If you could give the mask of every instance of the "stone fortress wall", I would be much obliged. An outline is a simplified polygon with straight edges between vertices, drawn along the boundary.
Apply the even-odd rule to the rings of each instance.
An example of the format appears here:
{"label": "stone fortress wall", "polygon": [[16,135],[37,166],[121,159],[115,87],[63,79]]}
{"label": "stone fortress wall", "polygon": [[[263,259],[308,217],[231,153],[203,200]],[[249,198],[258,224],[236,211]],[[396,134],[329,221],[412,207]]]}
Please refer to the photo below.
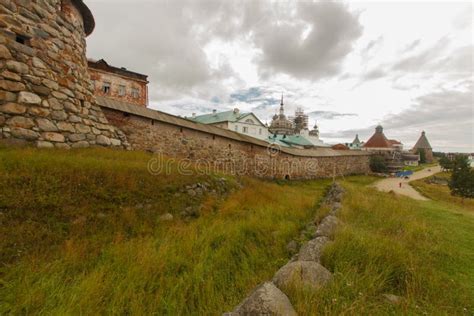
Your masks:
{"label": "stone fortress wall", "polygon": [[0,5],[0,141],[12,143],[33,143],[39,147],[53,147],[66,148],[87,147],[93,145],[114,146],[121,147],[126,140],[122,133],[110,124],[104,116],[93,95],[87,66],[85,37],[93,31],[94,20],[88,8],[79,0],[1,0]]}
{"label": "stone fortress wall", "polygon": [[162,156],[178,158],[184,169],[186,169],[186,162],[193,162],[206,171],[221,172],[239,175],[245,175],[276,179],[309,179],[356,174],[364,174],[369,172],[369,153],[360,151],[338,151],[326,148],[312,149],[299,149],[272,147],[267,142],[248,136],[213,126],[196,123],[164,113],[148,109],[131,106],[126,104],[100,98],[99,102],[108,120],[123,131],[133,148],[162,154],[157,156],[155,163],[150,166],[152,173],[156,168],[157,173],[166,171],[160,160]]}
{"label": "stone fortress wall", "polygon": [[271,178],[314,178],[366,173],[369,169],[369,153],[353,151],[337,151],[329,149],[303,150],[283,148],[276,150],[269,149],[267,142],[216,127],[192,122],[178,117],[131,104],[94,96],[87,63],[85,37],[94,30],[94,17],[81,0],[0,0],[0,143],[30,143],[40,147],[75,148],[94,146],[106,146],[160,152],[167,156],[184,159],[215,171]]}

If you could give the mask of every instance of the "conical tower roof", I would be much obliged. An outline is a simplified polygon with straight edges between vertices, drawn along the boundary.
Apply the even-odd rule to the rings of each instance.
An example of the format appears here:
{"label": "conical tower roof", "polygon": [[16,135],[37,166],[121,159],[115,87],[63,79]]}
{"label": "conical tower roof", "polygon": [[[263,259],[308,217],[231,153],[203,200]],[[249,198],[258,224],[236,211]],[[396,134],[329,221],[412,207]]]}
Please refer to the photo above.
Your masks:
{"label": "conical tower roof", "polygon": [[432,149],[432,148],[426,136],[426,135],[425,131],[423,131],[420,137],[416,143],[413,149]]}
{"label": "conical tower roof", "polygon": [[380,124],[376,127],[376,131],[372,137],[365,143],[363,147],[368,148],[390,148],[392,147],[390,143],[386,137],[383,132],[383,128]]}
{"label": "conical tower roof", "polygon": [[358,134],[356,134],[356,136],[352,143],[354,145],[360,145],[361,143],[359,139]]}

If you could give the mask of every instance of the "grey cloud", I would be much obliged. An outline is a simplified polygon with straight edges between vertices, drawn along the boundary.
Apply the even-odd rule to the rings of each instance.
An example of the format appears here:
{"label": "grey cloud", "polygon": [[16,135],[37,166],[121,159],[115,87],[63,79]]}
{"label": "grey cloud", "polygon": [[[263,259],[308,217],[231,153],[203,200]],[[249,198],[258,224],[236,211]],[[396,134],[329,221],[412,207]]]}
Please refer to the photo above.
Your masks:
{"label": "grey cloud", "polygon": [[406,127],[420,128],[428,126],[435,126],[452,124],[453,121],[457,124],[463,122],[469,122],[474,123],[473,108],[473,93],[472,84],[461,90],[443,90],[431,93],[418,97],[414,102],[411,108],[395,115],[388,116],[383,122],[390,128],[408,128]]}
{"label": "grey cloud", "polygon": [[[142,1],[139,5],[121,2],[117,5],[101,2],[93,2],[89,4],[95,15],[100,17],[97,21],[97,28],[89,40],[91,49],[89,53],[95,57],[102,57],[119,66],[126,66],[131,69],[149,74],[152,81],[168,87],[181,88],[187,88],[210,79],[211,71],[208,65],[205,54],[195,37],[195,31],[189,25],[193,20],[186,12],[179,1],[175,2],[160,2],[157,4]],[[119,26],[116,21],[120,21]]]}
{"label": "grey cloud", "polygon": [[[422,130],[426,131],[433,147],[437,150],[454,151],[458,150],[465,151],[474,151],[474,127],[473,90],[472,81],[464,86],[462,90],[441,90],[418,97],[413,102],[412,107],[398,114],[390,115],[382,119],[380,123],[383,125],[387,137],[401,140],[406,146],[406,148],[410,148],[417,140]],[[347,130],[335,133],[323,133],[322,136],[330,138],[345,138],[348,140],[354,137],[355,134],[359,134],[362,140],[367,140],[372,134],[374,130],[373,127]]]}
{"label": "grey cloud", "polygon": [[322,138],[329,139],[345,139],[347,143],[348,142],[353,140],[357,134],[358,135],[359,135],[360,140],[363,141],[367,140],[370,137],[373,132],[375,128],[375,125],[373,128],[371,127],[355,129],[345,130],[334,132],[326,132],[323,130],[320,134]]}
{"label": "grey cloud", "polygon": [[262,1],[240,0],[235,0],[231,1],[195,1],[191,2],[191,9],[196,18],[208,25],[202,35],[216,37],[227,41],[227,40],[245,36],[250,32],[266,22],[272,15],[272,10],[273,4]]}
{"label": "grey cloud", "polygon": [[185,0],[178,1],[161,1],[151,2],[147,1],[131,2],[97,2],[89,1],[88,4],[96,17],[97,28],[88,39],[89,48],[88,55],[93,58],[104,58],[113,65],[123,67],[149,75],[150,86],[149,90],[151,100],[179,99],[185,97],[209,98],[218,91],[222,95],[227,89],[225,80],[229,79],[237,83],[241,83],[240,79],[227,61],[222,62],[212,68],[204,50],[205,44],[213,38],[210,34],[206,34],[208,26],[205,18],[201,16],[197,7],[200,6],[204,9],[210,3]]}
{"label": "grey cloud", "polygon": [[474,70],[473,67],[473,56],[474,46],[465,46],[456,50],[449,55],[449,57],[442,58],[433,63],[431,69],[444,72],[462,76],[466,75],[471,77]]}
{"label": "grey cloud", "polygon": [[[470,78],[474,70],[473,65],[473,56],[474,46],[469,46],[459,47],[447,52],[447,47],[450,41],[447,37],[443,37],[433,46],[425,49],[417,53],[412,53],[420,44],[420,40],[414,41],[404,48],[401,59],[391,64],[384,64],[378,65],[367,72],[360,75],[360,81],[358,85],[364,82],[386,77],[392,79],[392,87],[399,90],[406,90],[419,88],[420,84],[413,84],[414,79],[423,81],[432,78],[434,73],[450,80],[456,79]],[[408,82],[404,82],[407,77]]]}
{"label": "grey cloud", "polygon": [[418,47],[421,42],[421,41],[422,40],[418,39],[409,44],[404,48],[403,53],[407,53],[413,50],[417,47]]}
{"label": "grey cloud", "polygon": [[353,113],[342,113],[331,111],[313,111],[307,114],[309,115],[309,116],[316,119],[323,119],[330,120],[339,118],[344,117],[354,117],[358,116],[357,114]]}
{"label": "grey cloud", "polygon": [[224,111],[229,109],[229,107],[222,105],[191,98],[183,98],[178,100],[166,101],[161,101],[159,106],[152,103],[150,107],[151,108],[184,117],[190,117],[193,113],[200,114],[204,114],[212,112],[212,110],[216,109],[219,111]]}
{"label": "grey cloud", "polygon": [[369,63],[373,55],[374,56],[377,52],[377,51],[382,45],[384,41],[384,40],[383,36],[379,36],[379,37],[375,39],[370,41],[361,51],[360,53],[361,57],[361,61],[364,65],[365,64]]}
{"label": "grey cloud", "polygon": [[383,42],[383,37],[381,36],[380,35],[377,39],[373,40],[371,40],[368,44],[363,50],[364,52],[368,52],[372,50],[375,47],[379,45]]}
{"label": "grey cloud", "polygon": [[[350,12],[344,4],[329,1],[327,2],[297,2],[295,10],[295,16],[277,16],[264,25],[254,31],[254,40],[257,47],[261,48],[262,53],[257,60],[260,68],[260,74],[264,77],[268,77],[275,73],[282,72],[300,79],[318,79],[338,74],[343,60],[351,51],[353,42],[362,34],[362,27],[359,23],[358,16]],[[290,6],[295,3],[284,3],[281,5]],[[286,8],[285,12],[292,12],[292,8]],[[307,33],[306,37],[302,36]]]}
{"label": "grey cloud", "polygon": [[365,80],[365,81],[378,79],[386,76],[387,75],[385,71],[381,69],[374,69],[364,74],[362,78]]}
{"label": "grey cloud", "polygon": [[[212,95],[211,89],[221,89],[223,95],[230,87],[222,81],[229,79],[240,85],[244,84],[230,64],[225,62],[212,69],[204,50],[206,45],[214,39],[219,39],[229,42],[236,40],[245,41],[249,47],[257,48],[263,53],[255,60],[262,78],[266,74],[285,73],[300,79],[316,79],[337,74],[343,59],[351,50],[352,44],[363,32],[356,15],[350,12],[344,4],[333,2],[297,2],[289,3],[239,0],[231,1],[193,1],[189,0],[165,1],[114,2],[110,1],[95,2],[91,0],[87,2],[96,16],[97,28],[89,40],[89,56],[97,59],[102,58],[117,66],[123,66],[135,71],[149,74],[150,83],[150,96],[153,100],[166,99],[175,94],[178,98],[184,95],[203,98]],[[308,36],[304,39],[300,38],[306,30]]]}
{"label": "grey cloud", "polygon": [[421,71],[424,69],[444,51],[449,42],[449,38],[443,37],[432,47],[430,47],[417,54],[402,58],[401,60],[394,64],[392,69],[396,71],[401,71],[408,72],[406,71],[417,72]]}

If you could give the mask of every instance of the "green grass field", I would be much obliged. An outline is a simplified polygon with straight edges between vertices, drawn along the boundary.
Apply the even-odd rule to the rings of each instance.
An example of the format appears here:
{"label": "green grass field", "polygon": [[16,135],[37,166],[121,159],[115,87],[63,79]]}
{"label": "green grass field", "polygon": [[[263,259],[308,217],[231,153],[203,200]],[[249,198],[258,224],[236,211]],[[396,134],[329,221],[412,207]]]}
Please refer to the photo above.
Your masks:
{"label": "green grass field", "polygon": [[[219,199],[209,194],[196,199],[179,193],[183,186],[198,182],[215,183],[216,176],[189,177],[173,172],[167,176],[152,176],[147,171],[148,154],[105,150],[53,151],[1,149],[0,154],[0,184],[2,188],[0,196],[0,260],[0,314],[96,315],[100,314],[167,315],[216,315],[235,306],[245,294],[263,280],[270,278],[274,272],[289,259],[286,245],[314,215],[328,181],[280,184],[250,179],[228,179],[228,186],[237,188]],[[201,217],[185,221],[178,214],[190,204],[202,205]],[[176,218],[170,222],[159,222],[158,217],[166,212],[172,213]],[[222,189],[217,182],[215,190]]]}
{"label": "green grass field", "polygon": [[[173,171],[170,175],[152,176],[147,171],[148,154],[95,149],[75,151],[46,151],[30,149],[0,149],[0,314],[94,315],[98,314],[215,315],[231,310],[259,283],[269,279],[289,258],[286,248],[288,241],[297,236],[304,225],[320,211],[318,204],[330,181],[278,182],[228,177],[222,187],[221,175],[185,176]],[[347,191],[340,216],[344,224],[337,230],[335,242],[326,248],[323,258],[324,265],[334,273],[334,281],[317,292],[290,289],[289,298],[300,315],[412,315],[472,315],[474,310],[474,209],[465,201],[451,201],[438,187],[416,188],[434,200],[425,202],[376,191],[369,186],[377,179],[369,177],[348,177],[342,183]],[[190,198],[181,188],[197,182],[208,182],[219,194],[208,193]],[[200,217],[189,220],[179,215],[188,205],[201,205]],[[382,297],[386,292],[404,297],[399,305],[388,304]],[[173,221],[161,222],[158,217],[168,211],[174,215]]]}
{"label": "green grass field", "polygon": [[432,163],[428,163],[420,164],[417,166],[406,166],[402,169],[405,171],[412,171],[414,172],[419,171],[428,167],[433,167],[439,164],[436,162]]}

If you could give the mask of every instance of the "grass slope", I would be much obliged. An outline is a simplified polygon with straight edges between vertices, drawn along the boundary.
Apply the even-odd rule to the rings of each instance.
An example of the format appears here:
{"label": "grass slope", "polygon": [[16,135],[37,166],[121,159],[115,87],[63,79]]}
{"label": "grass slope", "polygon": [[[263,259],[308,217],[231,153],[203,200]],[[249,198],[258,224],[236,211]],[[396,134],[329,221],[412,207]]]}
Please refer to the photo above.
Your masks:
{"label": "grass slope", "polygon": [[[233,309],[254,286],[269,278],[289,259],[285,246],[314,215],[327,211],[316,207],[329,181],[276,183],[257,180],[228,178],[223,185],[219,175],[197,176],[181,176],[172,165],[170,175],[151,176],[146,167],[151,155],[141,153],[94,149],[75,151],[46,151],[30,149],[0,149],[0,310],[0,314],[49,314],[53,315],[100,314],[215,315]],[[334,242],[325,249],[323,262],[334,274],[334,281],[324,288],[315,292],[291,289],[289,296],[300,315],[365,315],[408,314],[461,315],[474,314],[474,216],[470,202],[451,199],[445,187],[416,182],[415,187],[434,200],[425,202],[377,191],[369,186],[375,179],[368,177],[349,177],[343,183],[347,191],[340,217],[344,223],[338,231]],[[182,191],[184,186],[205,181],[218,193],[192,197]],[[189,221],[181,219],[180,212],[188,206],[202,206],[201,217]],[[381,297],[386,292],[404,297],[401,305],[390,305]],[[168,211],[176,217],[172,222],[161,222],[158,217]]]}
{"label": "grass slope", "polygon": [[[271,277],[274,272],[288,260],[286,245],[315,214],[316,206],[328,184],[328,181],[282,184],[241,178],[242,187],[232,178],[228,178],[224,187],[219,176],[183,176],[176,172],[173,165],[171,175],[151,176],[146,169],[151,156],[143,153],[94,149],[71,151],[46,151],[31,149],[0,149],[0,298],[0,314],[94,315],[98,314],[215,315],[231,309],[257,284]],[[197,182],[207,182],[220,194],[192,197],[182,192],[183,187]],[[202,205],[201,217],[190,221],[181,220],[179,213],[189,205]],[[159,216],[166,212],[172,213],[176,218],[170,222],[158,221]]]}
{"label": "grass slope", "polygon": [[[460,197],[451,195],[450,189],[447,185],[443,185],[428,183],[426,182],[429,178],[411,182],[411,185],[418,191],[425,196],[440,203],[446,204],[446,207],[453,208],[457,208],[466,209],[474,213],[474,199],[463,199]],[[450,180],[451,174],[450,172],[442,172],[438,173],[431,177],[435,177],[443,179]]]}
{"label": "grass slope", "polygon": [[[324,265],[334,272],[334,281],[327,287],[316,292],[291,290],[290,297],[300,315],[393,315],[397,314],[466,315],[474,314],[474,219],[472,211],[467,207],[441,201],[416,201],[405,197],[379,192],[366,185],[373,181],[369,178],[349,178],[344,184],[347,191],[341,215],[344,224],[336,234],[335,242],[326,248],[323,259]],[[384,301],[382,294],[386,293],[395,294],[404,298],[400,305],[392,305]]]}

